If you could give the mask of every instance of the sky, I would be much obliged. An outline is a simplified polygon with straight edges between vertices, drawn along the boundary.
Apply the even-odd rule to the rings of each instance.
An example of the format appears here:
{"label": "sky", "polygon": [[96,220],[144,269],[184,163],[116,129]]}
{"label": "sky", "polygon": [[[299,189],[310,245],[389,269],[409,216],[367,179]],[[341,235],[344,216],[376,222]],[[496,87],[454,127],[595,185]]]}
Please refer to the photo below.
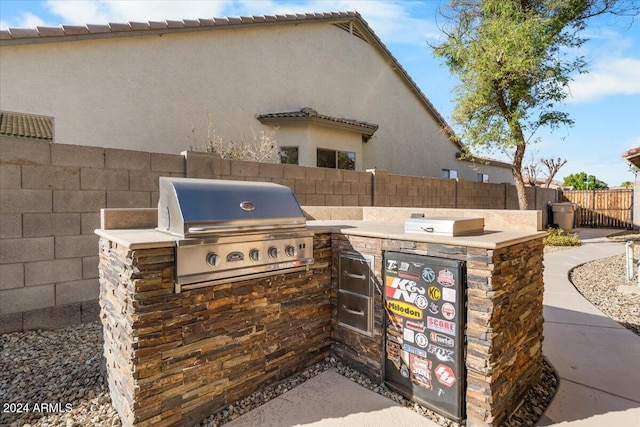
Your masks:
{"label": "sky", "polygon": [[[170,1],[150,0],[54,0],[47,1],[27,0],[0,0],[0,28],[95,24],[148,21],[313,12],[358,11],[439,112],[450,124],[456,80],[440,60],[434,57],[429,46],[441,39],[442,18],[438,13],[438,6],[446,6],[446,2],[437,0],[415,1],[334,0],[286,1],[258,0],[248,1],[199,0]],[[529,147],[525,163],[544,158],[561,158],[567,160],[554,179],[560,181],[567,175],[584,171],[613,187],[635,179],[621,153],[640,146],[640,18],[600,17],[591,21],[584,34],[589,40],[578,51],[589,63],[589,73],[575,76],[570,85],[570,95],[561,107],[574,120],[574,125],[551,131],[544,130],[535,134],[540,140]],[[501,160],[500,153],[478,153]]]}

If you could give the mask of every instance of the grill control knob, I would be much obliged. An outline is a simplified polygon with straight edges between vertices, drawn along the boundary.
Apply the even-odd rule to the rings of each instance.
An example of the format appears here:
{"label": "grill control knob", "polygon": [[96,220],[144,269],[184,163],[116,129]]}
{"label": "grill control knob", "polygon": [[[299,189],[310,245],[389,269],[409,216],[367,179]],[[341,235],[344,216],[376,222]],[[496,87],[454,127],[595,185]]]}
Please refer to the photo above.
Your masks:
{"label": "grill control knob", "polygon": [[278,250],[277,248],[272,246],[268,250],[268,255],[269,257],[274,259],[278,257]]}
{"label": "grill control knob", "polygon": [[260,251],[257,249],[251,249],[249,253],[249,256],[251,260],[255,261],[259,261],[260,257]]}
{"label": "grill control knob", "polygon": [[285,249],[286,256],[293,257],[296,255],[296,248],[292,245],[287,245]]}
{"label": "grill control knob", "polygon": [[207,254],[206,261],[211,267],[215,267],[219,265],[220,263],[220,258],[217,254],[212,252]]}

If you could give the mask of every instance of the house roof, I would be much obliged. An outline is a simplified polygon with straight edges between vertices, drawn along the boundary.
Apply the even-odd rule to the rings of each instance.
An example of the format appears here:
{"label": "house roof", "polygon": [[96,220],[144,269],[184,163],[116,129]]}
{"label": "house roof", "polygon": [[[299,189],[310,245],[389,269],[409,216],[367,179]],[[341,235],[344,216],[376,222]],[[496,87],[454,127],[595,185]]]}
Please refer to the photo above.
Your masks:
{"label": "house roof", "polygon": [[640,147],[636,147],[622,153],[622,157],[635,166],[639,168],[640,168]]}
{"label": "house roof", "polygon": [[368,137],[372,136],[378,128],[378,125],[366,122],[343,118],[339,118],[320,114],[312,108],[307,107],[297,111],[260,114],[257,115],[257,119],[263,124],[302,123],[300,124],[314,123],[326,126],[335,127],[358,132]]}
{"label": "house roof", "polygon": [[53,118],[44,116],[38,116],[12,112],[0,111],[0,136],[20,137],[25,138],[37,139],[53,141]]}
{"label": "house roof", "polygon": [[[450,137],[455,135],[445,120],[427,98],[418,86],[358,12],[350,11],[348,12],[336,12],[233,17],[187,20],[172,20],[141,22],[111,23],[104,25],[62,25],[57,27],[11,28],[0,31],[0,45],[11,45],[65,41],[100,38],[172,33],[177,32],[202,31],[243,27],[243,28],[272,25],[283,25],[325,22],[334,24],[371,44],[388,60],[391,66],[400,76]],[[457,139],[451,138],[451,142],[461,148]]]}
{"label": "house roof", "polygon": [[439,124],[451,142],[462,151],[462,146],[452,129],[410,76],[358,12],[353,11],[341,12],[248,16],[186,20],[174,20],[139,22],[113,23],[102,25],[61,25],[57,27],[11,28],[0,31],[0,46],[78,40],[97,38],[122,37],[139,35],[162,34],[177,32],[207,31],[220,29],[243,28],[273,25],[300,25],[298,24],[324,22],[333,24],[364,40],[375,48],[386,58],[393,70],[397,72],[410,89]]}

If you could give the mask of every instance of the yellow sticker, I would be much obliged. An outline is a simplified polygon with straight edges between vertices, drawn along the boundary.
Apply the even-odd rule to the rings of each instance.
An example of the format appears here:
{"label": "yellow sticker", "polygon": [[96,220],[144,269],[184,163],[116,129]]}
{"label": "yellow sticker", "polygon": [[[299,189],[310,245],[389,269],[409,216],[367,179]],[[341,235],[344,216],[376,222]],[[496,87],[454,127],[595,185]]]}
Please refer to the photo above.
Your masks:
{"label": "yellow sticker", "polygon": [[387,308],[394,313],[404,318],[420,320],[423,318],[423,311],[414,306],[406,303],[397,301],[387,300]]}
{"label": "yellow sticker", "polygon": [[440,299],[441,297],[441,293],[440,289],[434,286],[431,286],[428,290],[428,295],[430,299],[435,301]]}

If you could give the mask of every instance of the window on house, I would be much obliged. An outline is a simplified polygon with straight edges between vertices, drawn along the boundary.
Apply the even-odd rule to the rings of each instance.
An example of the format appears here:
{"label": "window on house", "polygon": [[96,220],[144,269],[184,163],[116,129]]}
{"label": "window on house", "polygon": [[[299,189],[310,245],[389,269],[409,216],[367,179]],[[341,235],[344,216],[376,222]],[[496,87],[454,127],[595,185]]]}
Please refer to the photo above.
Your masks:
{"label": "window on house", "polygon": [[299,153],[298,147],[280,147],[280,159],[282,164],[291,164],[298,165],[299,163],[298,153]]}
{"label": "window on house", "polygon": [[480,182],[487,183],[489,182],[489,178],[488,174],[484,174],[480,173],[478,174],[477,175],[477,181]]}
{"label": "window on house", "polygon": [[321,149],[317,149],[317,166],[320,167],[344,169],[355,170],[356,157],[354,152],[349,152]]}
{"label": "window on house", "polygon": [[442,169],[441,176],[442,178],[447,179],[458,179],[457,170],[443,169]]}

